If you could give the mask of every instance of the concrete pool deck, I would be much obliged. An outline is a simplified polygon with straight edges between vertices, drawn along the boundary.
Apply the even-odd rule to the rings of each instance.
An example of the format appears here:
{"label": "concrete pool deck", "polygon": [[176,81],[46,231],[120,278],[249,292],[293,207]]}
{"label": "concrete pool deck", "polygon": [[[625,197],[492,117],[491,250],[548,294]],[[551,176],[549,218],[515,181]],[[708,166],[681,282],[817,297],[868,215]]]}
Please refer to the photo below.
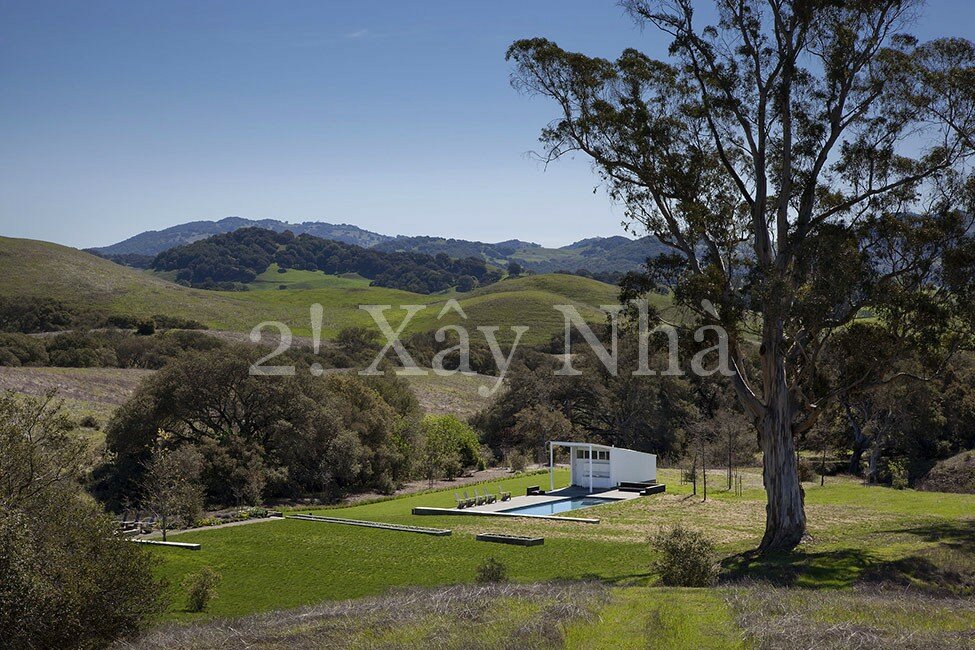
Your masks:
{"label": "concrete pool deck", "polygon": [[[551,515],[527,514],[507,511],[528,506],[540,505],[570,498],[589,497],[618,501],[623,501],[640,497],[639,493],[621,491],[617,489],[596,490],[591,492],[587,489],[576,486],[570,486],[546,494],[515,496],[508,500],[464,508],[449,508],[417,507],[412,510],[413,515],[464,515],[510,517],[516,517],[587,523],[600,523],[598,518]],[[588,506],[577,510],[589,510],[599,506]]]}

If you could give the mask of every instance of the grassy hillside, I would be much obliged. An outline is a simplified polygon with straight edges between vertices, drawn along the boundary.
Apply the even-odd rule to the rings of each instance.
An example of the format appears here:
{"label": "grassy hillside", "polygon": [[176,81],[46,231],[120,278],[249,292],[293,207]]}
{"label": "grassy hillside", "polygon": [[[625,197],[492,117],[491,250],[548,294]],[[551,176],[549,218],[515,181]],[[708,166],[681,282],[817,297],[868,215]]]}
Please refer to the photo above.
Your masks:
{"label": "grassy hillside", "polygon": [[[324,305],[323,337],[333,337],[341,328],[352,325],[370,326],[373,322],[368,313],[359,309],[360,304],[427,305],[431,307],[417,315],[407,332],[432,330],[449,323],[463,322],[459,315],[452,312],[439,321],[437,315],[450,298],[456,298],[468,317],[466,324],[472,329],[478,325],[499,325],[504,328],[498,338],[509,340],[509,325],[529,325],[525,342],[541,342],[562,328],[562,315],[551,307],[557,304],[574,304],[587,319],[602,322],[605,317],[596,306],[616,302],[616,287],[590,279],[563,275],[544,275],[508,280],[464,294],[450,292],[428,295],[370,286],[368,280],[303,271],[278,272],[273,268],[259,277],[251,292],[220,292],[189,289],[152,274],[119,265],[78,250],[45,242],[0,237],[0,296],[35,296],[56,298],[78,308],[143,317],[161,313],[200,321],[214,329],[245,331],[264,321],[284,321],[298,335],[310,335],[309,308],[314,302]],[[405,313],[397,308],[386,313],[395,326]]]}

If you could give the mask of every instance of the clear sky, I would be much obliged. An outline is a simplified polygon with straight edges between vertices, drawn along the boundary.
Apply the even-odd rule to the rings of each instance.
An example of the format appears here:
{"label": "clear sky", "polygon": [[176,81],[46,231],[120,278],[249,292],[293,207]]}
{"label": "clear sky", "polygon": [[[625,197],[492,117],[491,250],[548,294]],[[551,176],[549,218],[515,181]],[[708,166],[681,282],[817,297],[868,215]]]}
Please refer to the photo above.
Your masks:
{"label": "clear sky", "polygon": [[[588,236],[622,234],[620,208],[611,206],[584,159],[562,161],[544,170],[524,154],[536,146],[539,129],[555,115],[551,104],[517,94],[509,87],[504,51],[515,38],[545,35],[567,48],[610,57],[630,45],[662,58],[667,43],[654,33],[639,31],[612,0],[491,0],[257,2],[248,0],[183,2],[0,0],[0,234],[49,240],[80,247],[109,244],[148,229],[159,229],[187,221],[232,216],[342,222],[389,234],[432,234],[490,241],[517,238],[558,246]],[[967,0],[932,0],[916,33],[924,37],[946,34],[975,38],[975,4]]]}

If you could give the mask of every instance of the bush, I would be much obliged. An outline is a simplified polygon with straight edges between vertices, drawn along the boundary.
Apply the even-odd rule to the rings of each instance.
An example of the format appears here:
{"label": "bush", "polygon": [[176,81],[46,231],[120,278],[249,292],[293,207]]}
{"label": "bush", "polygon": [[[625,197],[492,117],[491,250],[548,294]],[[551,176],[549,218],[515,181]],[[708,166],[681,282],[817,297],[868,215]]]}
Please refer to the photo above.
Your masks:
{"label": "bush", "polygon": [[146,319],[139,322],[136,329],[136,334],[140,336],[150,336],[155,333],[156,325],[154,319]]}
{"label": "bush", "polygon": [[93,416],[93,415],[89,414],[82,417],[79,424],[82,428],[99,429],[100,425],[99,421]]}
{"label": "bush", "polygon": [[811,462],[804,458],[803,458],[798,461],[797,468],[800,482],[811,482],[816,480],[816,473]]}
{"label": "bush", "polygon": [[891,487],[899,490],[906,489],[909,485],[909,472],[906,461],[900,460],[891,460],[888,464],[891,480]]}
{"label": "bush", "polygon": [[509,464],[513,472],[521,472],[525,470],[528,464],[528,459],[526,455],[520,451],[516,450],[509,453]]}
{"label": "bush", "polygon": [[187,592],[187,611],[192,612],[202,612],[206,610],[212,600],[217,597],[216,588],[221,580],[221,575],[209,567],[204,567],[200,572],[187,576],[182,585]]}
{"label": "bush", "polygon": [[653,562],[652,567],[655,572],[659,573],[661,582],[667,586],[694,587],[704,587],[713,586],[717,580],[718,572],[714,544],[700,532],[678,526],[671,529],[660,531],[650,540],[653,547],[660,552],[660,556]]}
{"label": "bush", "polygon": [[477,567],[476,576],[476,581],[480,583],[495,583],[507,581],[507,568],[502,562],[491,556]]}

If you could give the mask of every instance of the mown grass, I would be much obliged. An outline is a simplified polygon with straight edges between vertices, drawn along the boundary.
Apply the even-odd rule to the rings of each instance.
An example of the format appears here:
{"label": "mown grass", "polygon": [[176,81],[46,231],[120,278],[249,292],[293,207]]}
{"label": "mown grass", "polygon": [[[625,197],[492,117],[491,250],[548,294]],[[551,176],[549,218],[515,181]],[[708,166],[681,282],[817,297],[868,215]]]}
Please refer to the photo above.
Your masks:
{"label": "mown grass", "polygon": [[[176,587],[186,574],[210,565],[224,576],[211,615],[234,616],[283,607],[294,607],[324,600],[334,600],[380,594],[394,587],[429,586],[472,582],[478,565],[491,556],[507,564],[510,576],[522,583],[558,579],[580,580],[593,578],[612,583],[638,583],[646,579],[647,550],[644,544],[591,541],[582,536],[547,539],[543,546],[526,548],[477,542],[471,534],[456,532],[448,538],[296,520],[284,520],[214,530],[189,532],[179,536],[180,541],[201,543],[202,550],[191,553],[169,549],[156,549],[163,560],[160,574]],[[415,505],[454,506],[453,490],[419,494],[329,511],[345,517],[452,529],[467,517],[415,517],[409,513]],[[503,481],[504,488],[515,494],[540,481],[541,475],[529,475]],[[180,589],[174,589],[174,605],[170,618],[191,619],[200,616],[184,612]],[[504,523],[479,518],[478,530],[506,530]],[[589,525],[566,522],[552,525],[576,527]],[[566,472],[559,472],[560,482],[567,480]],[[487,484],[494,490],[498,482]]]}
{"label": "mown grass", "polygon": [[[661,470],[661,479],[668,482],[668,494],[589,508],[584,514],[601,519],[599,524],[451,516],[412,516],[413,506],[454,507],[454,489],[412,495],[349,507],[301,511],[326,512],[345,517],[453,529],[453,536],[442,538],[293,520],[187,533],[180,538],[204,544],[201,552],[158,550],[163,562],[160,571],[174,586],[187,573],[209,564],[225,575],[211,616],[238,615],[317,602],[380,594],[394,587],[445,585],[472,582],[477,565],[491,555],[503,560],[515,582],[593,579],[620,587],[649,587],[656,581],[649,568],[654,553],[646,540],[653,532],[679,522],[703,531],[716,541],[724,563],[723,583],[760,579],[786,585],[821,589],[845,588],[866,583],[909,584],[926,591],[965,594],[975,566],[964,561],[975,553],[975,495],[941,495],[866,487],[846,479],[830,479],[824,487],[807,485],[811,538],[788,556],[756,558],[747,553],[762,537],[764,507],[763,492],[751,487],[742,498],[713,488],[706,503],[689,494],[691,486],[678,484],[676,470]],[[475,542],[473,534],[486,531],[541,535],[546,539],[544,546],[524,548]],[[548,487],[546,473],[501,481],[515,495],[531,483]],[[178,601],[169,618],[192,621]],[[568,482],[567,471],[557,471],[557,487]],[[758,475],[752,472],[747,483],[758,482]],[[497,481],[486,484],[495,491]]]}

